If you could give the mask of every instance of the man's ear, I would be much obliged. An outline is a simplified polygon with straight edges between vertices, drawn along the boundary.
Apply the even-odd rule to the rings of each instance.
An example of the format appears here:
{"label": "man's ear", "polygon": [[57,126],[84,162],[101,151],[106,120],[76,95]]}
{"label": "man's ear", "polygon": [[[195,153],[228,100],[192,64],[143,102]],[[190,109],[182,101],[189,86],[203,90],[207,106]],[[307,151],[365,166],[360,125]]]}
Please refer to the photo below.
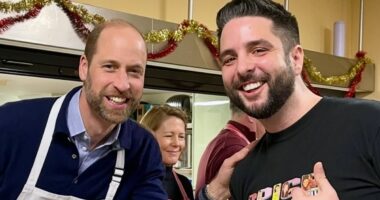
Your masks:
{"label": "man's ear", "polygon": [[85,81],[87,76],[89,65],[89,63],[85,55],[83,55],[80,57],[79,70],[79,76],[82,81]]}
{"label": "man's ear", "polygon": [[296,75],[300,75],[302,72],[304,57],[304,53],[303,49],[300,45],[296,45],[291,51],[289,57],[290,55],[290,61],[292,64],[293,70]]}

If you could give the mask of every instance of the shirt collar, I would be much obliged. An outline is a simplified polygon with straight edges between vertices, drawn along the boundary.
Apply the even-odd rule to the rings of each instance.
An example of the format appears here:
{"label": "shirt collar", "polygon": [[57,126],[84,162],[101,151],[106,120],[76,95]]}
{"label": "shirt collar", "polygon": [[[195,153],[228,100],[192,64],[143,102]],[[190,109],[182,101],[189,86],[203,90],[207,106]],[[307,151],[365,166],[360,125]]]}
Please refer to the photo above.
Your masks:
{"label": "shirt collar", "polygon": [[79,100],[80,94],[82,90],[78,90],[72,97],[69,103],[68,110],[67,119],[68,127],[70,134],[71,137],[73,137],[80,134],[81,133],[85,132],[85,128],[83,122],[80,112],[79,105]]}
{"label": "shirt collar", "polygon": [[[80,94],[82,90],[78,90],[72,97],[69,103],[68,110],[67,119],[68,127],[70,134],[71,138],[73,138],[79,135],[86,134],[87,134],[84,125],[83,120],[81,116],[79,106],[79,102]],[[118,124],[112,131],[110,135],[106,140],[101,146],[111,145],[117,141],[120,131],[120,124]]]}

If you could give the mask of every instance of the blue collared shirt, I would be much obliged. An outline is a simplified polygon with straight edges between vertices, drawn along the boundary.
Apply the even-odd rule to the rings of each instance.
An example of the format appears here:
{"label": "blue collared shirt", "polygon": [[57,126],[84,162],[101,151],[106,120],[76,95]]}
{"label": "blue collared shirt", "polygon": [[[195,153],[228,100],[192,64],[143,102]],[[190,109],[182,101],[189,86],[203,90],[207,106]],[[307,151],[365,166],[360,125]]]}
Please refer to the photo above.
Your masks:
{"label": "blue collared shirt", "polygon": [[120,131],[120,125],[117,125],[112,131],[110,135],[105,142],[98,146],[94,149],[90,150],[90,143],[91,139],[87,132],[86,132],[80,112],[79,105],[79,100],[80,94],[82,90],[80,90],[75,93],[70,101],[68,108],[68,112],[67,117],[68,127],[71,137],[74,141],[78,151],[79,155],[79,165],[78,174],[80,174],[84,171],[95,162],[105,156],[112,151],[120,149],[120,145],[118,140],[118,136]]}

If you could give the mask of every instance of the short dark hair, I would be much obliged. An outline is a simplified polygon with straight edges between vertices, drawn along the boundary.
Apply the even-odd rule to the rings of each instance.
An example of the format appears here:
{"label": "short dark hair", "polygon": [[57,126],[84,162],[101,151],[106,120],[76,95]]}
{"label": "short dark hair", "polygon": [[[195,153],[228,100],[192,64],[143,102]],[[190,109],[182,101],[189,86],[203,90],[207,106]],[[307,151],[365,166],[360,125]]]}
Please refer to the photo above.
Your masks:
{"label": "short dark hair", "polygon": [[108,21],[106,21],[95,26],[93,30],[91,31],[86,40],[86,43],[84,53],[89,63],[90,64],[92,60],[93,56],[96,52],[97,48],[97,42],[102,31],[106,28],[112,26],[121,26],[130,27],[134,29],[138,32],[139,32],[142,38],[144,38],[143,37],[140,31],[134,26],[125,20],[121,19],[112,19]]}
{"label": "short dark hair", "polygon": [[273,33],[280,38],[283,44],[285,53],[289,52],[291,48],[300,43],[299,36],[299,31],[298,24],[296,18],[281,5],[271,0],[233,0],[228,3],[222,8],[218,12],[216,20],[217,26],[217,33],[219,41],[224,27],[230,20],[235,18],[249,16],[254,16],[263,17],[269,19],[273,22]]}

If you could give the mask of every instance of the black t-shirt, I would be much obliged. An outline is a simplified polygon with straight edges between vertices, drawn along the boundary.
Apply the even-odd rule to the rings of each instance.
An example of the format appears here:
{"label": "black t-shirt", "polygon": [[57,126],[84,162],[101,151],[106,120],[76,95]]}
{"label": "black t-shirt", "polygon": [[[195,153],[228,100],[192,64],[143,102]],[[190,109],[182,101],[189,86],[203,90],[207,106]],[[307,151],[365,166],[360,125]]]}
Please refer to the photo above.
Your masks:
{"label": "black t-shirt", "polygon": [[322,161],[328,179],[337,192],[340,200],[380,200],[380,103],[374,101],[350,99],[343,99],[324,97],[319,103],[294,124],[281,132],[266,134],[251,153],[242,161],[238,165],[233,174],[230,185],[233,198],[238,200],[259,199],[290,199],[286,193],[281,194],[281,190],[287,187],[300,187],[302,176],[311,173],[316,162]]}
{"label": "black t-shirt", "polygon": [[[166,167],[166,172],[163,183],[169,198],[169,199],[174,200],[182,200],[183,198],[181,192],[177,183],[172,172],[172,167]],[[188,197],[192,200],[194,200],[193,191],[192,186],[188,178],[182,175],[177,173],[177,175],[181,182],[186,192]]]}

